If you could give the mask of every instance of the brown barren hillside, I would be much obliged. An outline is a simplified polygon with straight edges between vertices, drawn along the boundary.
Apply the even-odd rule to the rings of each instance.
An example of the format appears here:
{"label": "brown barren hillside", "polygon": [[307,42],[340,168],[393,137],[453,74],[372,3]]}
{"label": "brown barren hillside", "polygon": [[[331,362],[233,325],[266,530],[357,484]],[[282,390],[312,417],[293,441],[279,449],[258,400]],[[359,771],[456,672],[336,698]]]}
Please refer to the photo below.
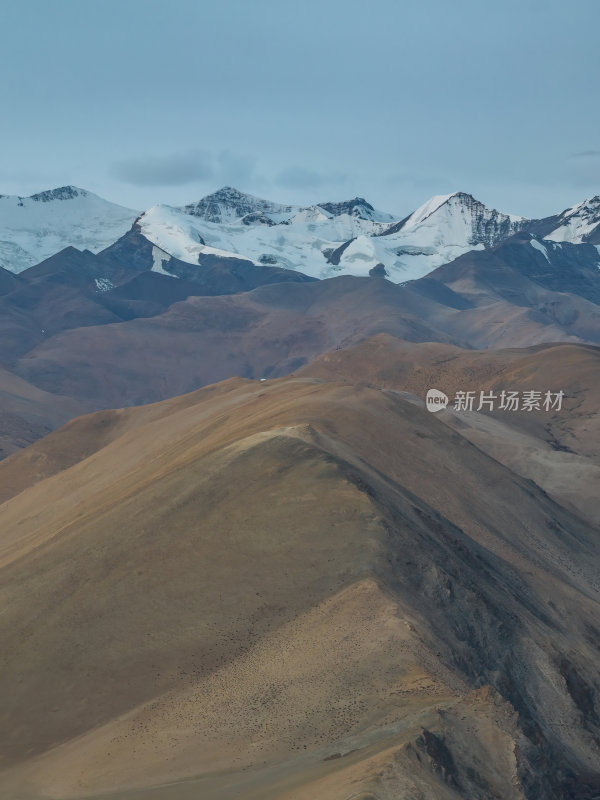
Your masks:
{"label": "brown barren hillside", "polygon": [[20,800],[83,798],[186,800],[193,798],[388,800],[399,798],[590,798],[600,791],[597,644],[600,633],[599,532],[530,482],[493,459],[439,419],[391,391],[343,382],[294,377],[258,383],[237,379],[153,406],[82,417],[0,464],[0,481],[12,474],[12,497],[0,505],[0,575],[2,603],[0,795]]}
{"label": "brown barren hillside", "polygon": [[386,281],[345,277],[329,281],[264,286],[254,291],[214,297],[191,297],[152,317],[134,319],[114,324],[89,325],[59,332],[30,350],[14,364],[14,369],[19,375],[50,392],[59,392],[107,407],[153,402],[235,376],[255,378],[283,375],[328,350],[356,342],[382,330],[412,340],[435,339],[448,340],[447,336],[424,322],[430,302],[422,298],[407,296],[400,288]]}
{"label": "brown barren hillside", "polygon": [[91,409],[90,404],[67,397],[48,393],[40,389],[11,372],[0,367],[0,459],[34,442],[75,416]]}
{"label": "brown barren hillside", "polygon": [[558,343],[530,347],[493,350],[469,350],[436,342],[414,343],[383,334],[366,340],[352,347],[324,354],[297,371],[297,375],[308,375],[325,380],[338,380],[409,392],[423,399],[430,388],[442,389],[452,401],[457,391],[494,392],[497,396],[503,389],[521,392],[529,390],[563,392],[562,408],[555,413],[534,410],[530,413],[496,411],[504,421],[542,437],[560,448],[600,458],[600,416],[597,411],[600,395],[600,348],[592,345]]}
{"label": "brown barren hillside", "polygon": [[[386,335],[379,335],[346,349],[325,354],[298,371],[297,375],[311,375],[320,379],[359,383],[408,393],[423,402],[428,389],[436,388],[445,392],[450,400],[449,409],[438,414],[438,418],[451,426],[486,452],[520,474],[533,480],[561,502],[566,503],[598,524],[600,517],[596,497],[600,479],[600,348],[589,345],[553,344],[517,349],[472,351],[438,343],[411,343]],[[501,390],[523,392],[531,390],[565,392],[559,409],[524,411],[501,411],[498,400]],[[486,407],[480,412],[453,411],[453,401],[457,391],[494,393],[496,397],[493,413]]]}
{"label": "brown barren hillside", "polygon": [[[585,257],[560,249],[560,260],[552,266],[527,238],[463,256],[419,280],[397,285],[381,277],[340,276],[312,281],[299,273],[227,258],[228,263],[193,265],[169,260],[179,279],[153,272],[152,245],[133,231],[102,254],[96,256],[69,248],[22,273],[17,281],[10,279],[0,300],[1,368],[48,394],[48,420],[55,395],[73,399],[78,412],[160,401],[237,375],[252,378],[285,376],[325,352],[352,346],[376,334],[388,334],[412,342],[440,342],[468,348],[496,348],[535,346],[550,342],[599,343],[600,312],[596,290],[597,268],[584,245]],[[17,407],[8,420],[0,419],[0,433],[8,453],[47,432],[27,407]],[[98,280],[114,287],[106,291],[97,289]]]}

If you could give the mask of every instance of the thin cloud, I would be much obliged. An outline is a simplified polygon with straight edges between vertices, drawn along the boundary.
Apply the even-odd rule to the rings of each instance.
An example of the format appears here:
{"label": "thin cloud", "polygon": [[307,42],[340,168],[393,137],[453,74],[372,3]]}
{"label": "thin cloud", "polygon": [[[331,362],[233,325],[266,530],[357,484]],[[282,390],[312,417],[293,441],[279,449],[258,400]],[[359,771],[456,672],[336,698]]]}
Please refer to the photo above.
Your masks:
{"label": "thin cloud", "polygon": [[109,174],[122,182],[137,186],[181,186],[193,183],[209,181],[215,185],[245,185],[256,179],[256,162],[253,157],[226,150],[216,154],[203,150],[194,150],[189,152],[164,155],[135,156],[114,162],[109,166]]}
{"label": "thin cloud", "polygon": [[246,185],[250,182],[256,180],[256,159],[250,156],[239,154],[227,150],[218,154],[215,161],[213,176],[219,183],[235,185]]}
{"label": "thin cloud", "polygon": [[572,154],[565,159],[558,172],[570,186],[576,187],[577,191],[582,193],[582,200],[584,195],[589,196],[597,194],[598,186],[600,183],[600,150],[596,149],[591,149],[586,151],[582,151]]}
{"label": "thin cloud", "polygon": [[571,155],[571,158],[600,158],[600,150],[589,150],[580,152]]}
{"label": "thin cloud", "polygon": [[320,173],[313,170],[298,166],[294,166],[285,169],[280,172],[275,179],[275,184],[290,189],[316,189],[321,187],[334,186],[340,186],[347,180],[347,176],[342,173]]}
{"label": "thin cloud", "polygon": [[109,169],[110,175],[123,182],[137,186],[177,186],[210,179],[214,176],[213,160],[208,152],[202,151],[192,151],[187,153],[172,154],[163,156],[138,156],[114,162]]}

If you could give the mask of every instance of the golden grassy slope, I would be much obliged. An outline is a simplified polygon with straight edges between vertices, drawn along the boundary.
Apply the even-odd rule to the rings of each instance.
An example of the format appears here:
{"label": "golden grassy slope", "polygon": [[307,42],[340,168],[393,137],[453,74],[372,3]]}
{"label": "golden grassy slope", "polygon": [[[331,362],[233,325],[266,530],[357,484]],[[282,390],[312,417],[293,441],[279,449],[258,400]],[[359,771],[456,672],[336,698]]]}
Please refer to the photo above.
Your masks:
{"label": "golden grassy slope", "polygon": [[561,783],[568,766],[582,783],[594,780],[596,715],[594,696],[595,631],[600,630],[597,577],[598,534],[551,501],[543,492],[494,461],[442,423],[390,391],[292,377],[260,384],[238,379],[157,405],[82,417],[0,465],[0,480],[12,475],[12,497],[0,505],[0,584],[2,594],[0,676],[5,692],[0,712],[3,764],[0,793],[15,800],[48,797],[186,798],[389,798],[524,797],[524,786],[539,784],[544,792]]}

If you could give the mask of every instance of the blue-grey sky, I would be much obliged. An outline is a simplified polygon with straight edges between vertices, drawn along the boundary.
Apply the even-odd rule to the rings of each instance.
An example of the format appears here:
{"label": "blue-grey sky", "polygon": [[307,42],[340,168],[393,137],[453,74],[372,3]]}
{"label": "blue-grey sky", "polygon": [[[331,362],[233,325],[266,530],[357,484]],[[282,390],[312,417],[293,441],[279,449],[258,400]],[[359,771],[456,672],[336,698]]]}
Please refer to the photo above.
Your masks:
{"label": "blue-grey sky", "polygon": [[0,192],[24,195],[71,182],[138,210],[162,201],[173,205],[192,201],[226,184],[282,202],[308,203],[363,195],[376,206],[404,216],[432,195],[461,189],[502,210],[530,216],[551,214],[600,191],[599,0],[294,0],[3,0],[0,27],[2,121],[0,131]]}

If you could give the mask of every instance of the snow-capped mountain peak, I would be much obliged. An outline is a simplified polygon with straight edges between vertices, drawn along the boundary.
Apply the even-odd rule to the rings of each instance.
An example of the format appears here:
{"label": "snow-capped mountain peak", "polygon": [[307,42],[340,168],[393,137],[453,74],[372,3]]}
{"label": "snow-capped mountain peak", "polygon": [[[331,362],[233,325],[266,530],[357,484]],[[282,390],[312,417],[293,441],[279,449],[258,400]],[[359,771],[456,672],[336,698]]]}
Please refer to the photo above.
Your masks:
{"label": "snow-capped mountain peak", "polygon": [[50,190],[46,190],[36,194],[31,195],[28,199],[37,202],[41,202],[45,203],[57,200],[61,201],[74,199],[78,197],[83,197],[96,196],[86,190],[71,185],[67,185]]}
{"label": "snow-capped mountain peak", "polygon": [[338,202],[326,202],[317,204],[317,208],[323,210],[330,216],[337,216],[346,215],[353,216],[360,219],[378,222],[394,222],[396,218],[390,214],[377,210],[363,198],[356,197],[348,201]]}
{"label": "snow-capped mountain peak", "polygon": [[557,218],[558,226],[544,237],[550,240],[560,242],[567,241],[573,243],[592,242],[596,244],[600,243],[600,196],[594,196],[562,212]]}
{"label": "snow-capped mountain peak", "polygon": [[297,270],[313,277],[327,277],[334,269],[327,259],[341,244],[357,237],[370,237],[385,230],[396,219],[391,215],[377,210],[363,198],[358,197],[342,202],[329,202],[305,207],[279,204],[240,191],[231,187],[225,187],[195,203],[180,207],[156,206],[143,213],[138,222],[141,233],[155,245],[181,260],[197,264],[207,255],[241,258],[256,264],[266,264]]}
{"label": "snow-capped mountain peak", "polygon": [[382,236],[397,234],[414,237],[422,245],[431,245],[436,246],[440,244],[464,247],[491,246],[522,229],[527,221],[521,217],[505,214],[489,208],[469,194],[460,191],[445,195],[437,195],[431,198],[406,219],[384,232]]}
{"label": "snow-capped mountain peak", "polygon": [[27,196],[7,195],[0,194],[0,200],[10,201],[11,205],[16,205],[22,208],[31,203],[48,203],[54,201],[72,200],[78,197],[95,197],[99,199],[98,196],[84,189],[71,185],[67,185],[53,189],[47,190]]}
{"label": "snow-capped mountain peak", "polygon": [[0,194],[0,266],[17,273],[45,259],[68,246],[98,252],[111,244],[129,229],[139,212],[112,203],[89,191],[70,185],[37,193],[27,197]]}
{"label": "snow-capped mountain peak", "polygon": [[370,222],[391,223],[396,219],[393,215],[377,210],[363,198],[357,197],[347,201],[337,202],[325,202],[310,206],[297,206],[276,203],[241,191],[233,187],[226,186],[194,203],[188,204],[178,209],[190,215],[214,224],[236,224],[241,220],[246,225],[256,224],[304,223],[310,221],[322,221],[329,218],[347,216]]}
{"label": "snow-capped mountain peak", "polygon": [[[270,218],[291,216],[300,207],[281,205],[240,191],[232,187],[226,186],[213,193],[202,198],[197,202],[179,208],[187,214],[203,219],[209,222],[221,224],[235,223],[250,214],[263,214]],[[272,221],[279,221],[279,219],[272,219]]]}
{"label": "snow-capped mountain peak", "polygon": [[459,194],[459,192],[443,195],[436,195],[432,197],[410,215],[402,224],[403,229],[413,228],[422,223],[443,205],[452,197]]}

